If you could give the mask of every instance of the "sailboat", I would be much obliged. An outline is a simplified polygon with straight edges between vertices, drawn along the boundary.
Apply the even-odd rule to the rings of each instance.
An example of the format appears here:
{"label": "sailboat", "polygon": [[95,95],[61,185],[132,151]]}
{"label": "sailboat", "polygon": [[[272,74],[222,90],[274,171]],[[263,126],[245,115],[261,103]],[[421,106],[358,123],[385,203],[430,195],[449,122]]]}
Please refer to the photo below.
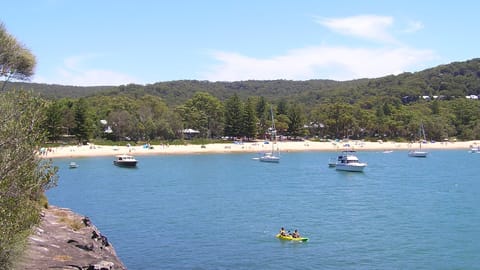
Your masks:
{"label": "sailboat", "polygon": [[[258,159],[262,162],[277,163],[279,163],[280,159],[280,152],[277,145],[277,139],[275,125],[274,120],[273,109],[271,108],[272,125],[270,129],[271,139],[271,143],[272,147],[271,152],[266,152]],[[275,149],[276,145],[277,147],[276,151]]]}
{"label": "sailboat", "polygon": [[408,155],[411,157],[423,157],[423,158],[427,157],[428,153],[427,151],[422,151],[422,143],[427,140],[426,139],[423,123],[420,128],[420,136],[423,137],[423,140],[420,140],[419,143],[419,149],[409,151]]}

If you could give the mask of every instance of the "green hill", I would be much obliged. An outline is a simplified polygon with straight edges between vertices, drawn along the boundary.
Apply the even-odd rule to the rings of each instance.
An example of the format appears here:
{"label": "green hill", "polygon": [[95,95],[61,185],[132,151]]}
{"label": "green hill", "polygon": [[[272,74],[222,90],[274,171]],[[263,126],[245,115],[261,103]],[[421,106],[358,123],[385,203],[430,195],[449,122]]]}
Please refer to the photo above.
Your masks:
{"label": "green hill", "polygon": [[405,73],[372,79],[363,79],[348,81],[318,80],[297,81],[285,80],[276,80],[260,81],[254,80],[230,82],[215,82],[191,80],[170,81],[144,85],[133,84],[116,86],[99,86],[91,87],[69,86],[46,84],[13,82],[8,84],[7,88],[15,88],[32,89],[47,98],[57,98],[68,97],[73,98],[86,97],[94,95],[124,95],[137,98],[148,94],[161,97],[167,104],[172,105],[181,104],[200,91],[209,93],[223,101],[235,93],[242,99],[251,96],[262,96],[270,100],[275,101],[286,99],[308,105],[314,104],[326,99],[339,98],[353,102],[369,96],[386,96],[396,98],[426,96],[440,96],[447,98],[462,97],[468,95],[480,95],[480,57],[469,61],[451,63],[413,73]]}

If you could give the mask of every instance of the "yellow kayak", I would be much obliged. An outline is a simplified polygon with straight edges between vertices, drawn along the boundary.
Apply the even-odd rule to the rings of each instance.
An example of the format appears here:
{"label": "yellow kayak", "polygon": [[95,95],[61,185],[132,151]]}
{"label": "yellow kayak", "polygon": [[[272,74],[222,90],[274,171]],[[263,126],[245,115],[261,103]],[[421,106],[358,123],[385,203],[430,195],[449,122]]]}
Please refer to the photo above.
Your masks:
{"label": "yellow kayak", "polygon": [[297,238],[295,238],[289,235],[282,236],[281,234],[277,234],[276,237],[282,240],[297,241],[301,242],[305,242],[308,241],[308,238],[303,237]]}

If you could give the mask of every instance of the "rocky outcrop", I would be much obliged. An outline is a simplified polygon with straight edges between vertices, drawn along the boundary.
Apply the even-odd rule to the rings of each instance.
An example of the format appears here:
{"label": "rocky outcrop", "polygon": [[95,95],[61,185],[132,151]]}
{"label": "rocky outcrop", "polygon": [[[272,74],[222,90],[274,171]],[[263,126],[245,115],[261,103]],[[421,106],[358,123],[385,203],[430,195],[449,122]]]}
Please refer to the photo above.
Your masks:
{"label": "rocky outcrop", "polygon": [[80,216],[68,209],[51,206],[42,212],[42,218],[40,224],[34,229],[34,233],[29,237],[27,250],[24,255],[17,264],[16,269],[58,269],[119,270],[127,269],[117,256],[113,247],[106,237],[93,225],[87,217]]}

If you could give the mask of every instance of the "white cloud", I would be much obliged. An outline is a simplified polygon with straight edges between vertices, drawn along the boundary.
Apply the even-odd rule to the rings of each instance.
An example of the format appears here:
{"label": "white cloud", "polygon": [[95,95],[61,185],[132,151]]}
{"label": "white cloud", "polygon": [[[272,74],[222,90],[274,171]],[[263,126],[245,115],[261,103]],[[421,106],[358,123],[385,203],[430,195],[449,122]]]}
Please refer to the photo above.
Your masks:
{"label": "white cloud", "polygon": [[35,77],[34,81],[44,83],[52,83],[65,85],[82,86],[91,86],[120,85],[137,82],[136,79],[128,75],[111,70],[94,68],[87,66],[99,57],[99,55],[93,54],[72,56],[64,59],[62,66],[56,70],[54,75],[49,78],[43,75]]}
{"label": "white cloud", "polygon": [[424,26],[422,22],[418,21],[409,21],[407,27],[404,31],[404,32],[409,33],[413,33],[418,31],[424,28]]}
{"label": "white cloud", "polygon": [[396,43],[395,39],[387,30],[393,23],[393,18],[388,16],[366,15],[359,15],[361,16],[356,16],[341,18],[320,18],[315,21],[333,31],[346,35],[358,37],[370,40],[391,43]]}
{"label": "white cloud", "polygon": [[414,66],[433,59],[435,55],[431,50],[421,50],[405,47],[391,49],[385,48],[378,48],[374,49],[324,46],[318,46],[292,50],[283,55],[267,59],[258,59],[231,52],[214,52],[213,57],[220,63],[204,75],[205,79],[212,81],[233,81],[254,79],[259,80],[285,79],[294,80],[322,79],[345,80],[364,78],[372,78],[401,73],[410,69]]}
{"label": "white cloud", "polygon": [[[213,58],[218,61],[218,65],[214,66],[204,75],[205,79],[213,81],[261,80],[284,79],[297,80],[320,79],[345,80],[364,78],[374,78],[414,70],[428,61],[434,60],[437,56],[432,50],[412,48],[399,42],[387,31],[393,24],[393,18],[386,16],[363,15],[354,17],[340,18],[318,19],[317,22],[338,33],[382,42],[376,47],[334,46],[313,46],[291,50],[282,55],[269,58],[254,58],[234,52],[219,51],[212,53]],[[422,23],[417,22],[409,24],[411,31],[421,29]]]}

